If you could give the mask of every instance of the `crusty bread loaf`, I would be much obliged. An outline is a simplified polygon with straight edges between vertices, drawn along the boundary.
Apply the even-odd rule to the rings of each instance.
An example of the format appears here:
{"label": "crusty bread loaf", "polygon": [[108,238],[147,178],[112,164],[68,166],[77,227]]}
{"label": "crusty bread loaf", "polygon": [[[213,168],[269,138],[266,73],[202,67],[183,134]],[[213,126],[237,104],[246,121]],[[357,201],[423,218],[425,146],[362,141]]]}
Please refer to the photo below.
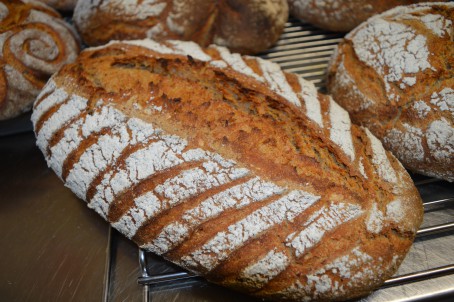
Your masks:
{"label": "crusty bread loaf", "polygon": [[32,104],[38,94],[51,75],[63,65],[74,60],[79,52],[79,43],[72,29],[63,20],[57,12],[44,4],[30,1],[23,1],[15,0],[11,1],[1,0],[0,5],[0,114],[0,120],[11,118],[31,109]]}
{"label": "crusty bread loaf", "polygon": [[140,246],[212,281],[259,297],[294,300],[307,299],[319,300],[352,298],[367,294],[394,273],[411,245],[422,218],[422,203],[417,191],[406,171],[369,131],[351,124],[348,114],[328,96],[318,94],[314,86],[293,74],[284,73],[276,64],[257,58],[240,56],[220,47],[200,48],[196,43],[171,41],[160,44],[151,40],[110,43],[106,46],[85,50],[74,64],[67,65],[51,79],[35,103],[32,117],[38,145],[50,166],[75,193],[117,229]]}
{"label": "crusty bread loaf", "polygon": [[79,1],[74,11],[74,21],[85,42],[91,46],[104,44],[111,40],[128,40],[150,38],[160,41],[169,39],[194,41],[200,45],[207,46],[212,43],[227,47],[231,50],[245,54],[257,53],[268,48],[278,40],[288,18],[288,6],[286,0],[254,0],[250,1],[234,0],[223,0],[219,1],[209,0],[167,0],[145,1],[95,0],[97,1]]}
{"label": "crusty bread loaf", "polygon": [[42,2],[58,10],[67,11],[71,11],[74,9],[77,2],[77,0],[36,0]]}
{"label": "crusty bread loaf", "polygon": [[422,4],[396,8],[371,19],[351,32],[339,45],[328,72],[328,89],[338,103],[349,111],[354,122],[366,126],[384,143],[385,147],[393,152],[407,168],[416,172],[454,182],[454,68],[454,25],[454,3]]}
{"label": "crusty bread loaf", "polygon": [[400,5],[407,5],[420,2],[435,2],[441,0],[288,0],[290,12],[291,15],[313,24],[321,28],[333,31],[348,32],[364,21],[366,21],[369,17]]}

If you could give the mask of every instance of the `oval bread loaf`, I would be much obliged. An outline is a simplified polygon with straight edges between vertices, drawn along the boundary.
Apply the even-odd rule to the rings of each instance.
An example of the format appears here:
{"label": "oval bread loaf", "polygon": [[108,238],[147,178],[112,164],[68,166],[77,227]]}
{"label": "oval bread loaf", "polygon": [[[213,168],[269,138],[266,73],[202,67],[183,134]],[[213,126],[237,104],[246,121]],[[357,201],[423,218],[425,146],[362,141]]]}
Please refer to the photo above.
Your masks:
{"label": "oval bread loaf", "polygon": [[289,6],[290,14],[294,16],[317,26],[321,28],[333,31],[348,32],[373,15],[380,13],[400,5],[408,5],[420,2],[436,2],[441,0],[288,0]]}
{"label": "oval bread loaf", "polygon": [[44,4],[38,2],[13,0],[12,1],[0,0],[0,120],[8,119],[30,110],[33,102],[51,75],[63,65],[74,60],[79,52],[79,42],[72,28],[66,24],[57,12]]}
{"label": "oval bread loaf", "polygon": [[106,46],[85,50],[74,64],[67,65],[51,79],[35,103],[32,117],[38,145],[50,166],[69,188],[117,229],[140,246],[212,281],[259,297],[291,300],[310,299],[317,300],[354,298],[369,293],[395,272],[411,245],[422,218],[422,204],[418,193],[406,171],[369,131],[351,124],[348,114],[328,96],[318,94],[314,86],[293,74],[284,73],[276,64],[257,58],[240,56],[220,47],[200,48],[196,43],[171,41],[160,44],[151,40],[110,43]]}
{"label": "oval bread loaf", "polygon": [[250,1],[234,0],[223,0],[219,1],[209,0],[153,0],[141,1],[97,0],[95,1],[79,1],[74,11],[74,21],[85,42],[91,46],[104,44],[112,40],[128,40],[148,38],[159,41],[172,39],[194,41],[203,46],[207,46],[214,43],[245,54],[257,53],[268,48],[278,40],[288,18],[288,6],[286,0],[254,0]]}
{"label": "oval bread loaf", "polygon": [[328,73],[328,89],[338,103],[348,110],[354,122],[369,128],[373,134],[380,138],[387,149],[393,152],[408,170],[454,182],[454,68],[454,2],[450,3],[421,4],[396,8],[368,20],[345,37],[333,58]]}

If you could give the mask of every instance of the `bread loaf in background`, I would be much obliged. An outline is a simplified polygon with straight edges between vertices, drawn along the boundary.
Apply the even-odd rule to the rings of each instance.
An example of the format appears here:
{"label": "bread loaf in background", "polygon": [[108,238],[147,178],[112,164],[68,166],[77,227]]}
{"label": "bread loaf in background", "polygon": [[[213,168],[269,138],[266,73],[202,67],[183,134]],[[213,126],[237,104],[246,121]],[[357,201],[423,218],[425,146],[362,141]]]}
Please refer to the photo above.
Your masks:
{"label": "bread loaf in background", "polygon": [[31,1],[12,0],[12,1],[0,0],[0,120],[9,119],[31,109],[32,104],[49,77],[63,65],[74,60],[80,50],[75,31],[66,24],[57,12],[44,4]]}
{"label": "bread loaf in background", "polygon": [[72,191],[122,233],[140,246],[216,283],[259,297],[277,300],[306,300],[349,299],[369,293],[395,272],[411,245],[422,218],[422,201],[408,173],[368,130],[351,124],[348,114],[328,96],[317,93],[315,86],[293,74],[285,73],[276,64],[257,58],[232,54],[225,48],[213,46],[203,49],[193,42],[140,40],[114,43],[83,51],[75,63],[65,66],[48,83],[35,103],[32,119],[39,146],[48,164]]}
{"label": "bread loaf in background", "polygon": [[193,0],[183,1],[179,0],[133,1],[105,0],[96,0],[94,1],[79,1],[74,13],[74,21],[85,42],[91,46],[104,44],[111,40],[129,40],[147,38],[161,41],[170,39],[194,41],[203,46],[207,46],[212,43],[227,47],[231,50],[245,54],[257,53],[271,47],[278,39],[288,18],[288,6],[286,0],[253,0],[249,1],[235,0]]}
{"label": "bread loaf in background", "polygon": [[392,151],[407,168],[416,172],[454,182],[454,25],[454,2],[449,3],[421,4],[396,8],[370,19],[347,35],[338,47],[328,71],[328,89],[336,101],[349,111],[353,121],[369,128],[374,135],[381,139],[387,149]]}
{"label": "bread loaf in background", "polygon": [[341,32],[348,32],[373,15],[380,13],[400,5],[407,5],[420,2],[435,2],[438,0],[288,0],[290,12],[294,17],[301,19],[323,29]]}
{"label": "bread loaf in background", "polygon": [[[58,10],[66,11],[70,11],[74,10],[77,0],[35,0],[41,2],[42,2]],[[85,1],[87,0],[83,0],[81,1]]]}

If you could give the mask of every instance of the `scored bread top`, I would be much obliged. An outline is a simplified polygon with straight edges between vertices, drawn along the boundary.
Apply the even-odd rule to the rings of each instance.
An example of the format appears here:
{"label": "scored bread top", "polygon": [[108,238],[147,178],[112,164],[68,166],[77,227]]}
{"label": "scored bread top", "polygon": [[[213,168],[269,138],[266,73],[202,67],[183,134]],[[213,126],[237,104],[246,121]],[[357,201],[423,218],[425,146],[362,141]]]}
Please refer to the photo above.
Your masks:
{"label": "scored bread top", "polygon": [[319,94],[313,85],[294,75],[283,72],[276,64],[255,57],[242,57],[216,45],[202,50],[196,43],[171,41],[159,44],[150,40],[114,42],[102,47],[85,50],[74,64],[67,65],[50,80],[35,103],[32,117],[38,144],[50,166],[75,193],[116,228],[143,248],[156,253],[215,282],[262,297],[281,299],[301,299],[353,298],[369,292],[394,273],[410,246],[422,218],[421,200],[409,176],[400,164],[368,130],[352,125],[347,113],[329,97]]}
{"label": "scored bread top", "polygon": [[336,101],[349,111],[354,122],[368,127],[399,160],[409,169],[416,172],[454,182],[454,71],[451,67],[454,63],[454,2],[446,3],[424,3],[407,6],[398,7],[370,19],[348,34],[339,45],[328,72],[328,89]]}

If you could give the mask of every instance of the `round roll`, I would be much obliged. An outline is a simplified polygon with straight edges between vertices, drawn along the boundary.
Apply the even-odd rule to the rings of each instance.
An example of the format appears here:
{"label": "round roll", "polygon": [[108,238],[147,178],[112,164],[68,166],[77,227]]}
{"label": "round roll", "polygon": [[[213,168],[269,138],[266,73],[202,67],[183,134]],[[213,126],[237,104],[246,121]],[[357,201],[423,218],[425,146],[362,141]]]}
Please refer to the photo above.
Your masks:
{"label": "round roll", "polygon": [[454,68],[454,44],[453,39],[454,3],[427,3],[402,7],[398,7],[370,19],[350,33],[340,44],[332,60],[328,73],[328,89],[338,103],[349,111],[354,122],[368,127],[376,136],[382,140],[386,148],[392,151],[408,169],[423,174],[444,179],[450,181],[454,181]]}
{"label": "round roll", "polygon": [[73,61],[80,50],[79,43],[72,28],[66,24],[58,13],[49,7],[41,3],[15,0],[11,1],[1,0],[0,5],[0,89],[0,120],[11,118],[30,109],[31,105],[43,86],[51,75],[65,64]]}
{"label": "round roll", "polygon": [[100,45],[112,40],[127,40],[145,38],[151,38],[155,40],[166,40],[171,39],[196,41],[200,46],[206,46],[213,43],[241,53],[256,53],[266,49],[277,41],[284,27],[288,17],[288,6],[286,0],[254,0],[250,1],[232,0],[223,0],[219,1],[209,0],[191,0],[187,1],[175,0],[121,1],[115,0],[79,1],[74,11],[74,21],[84,40],[89,45]]}
{"label": "round roll", "polygon": [[333,31],[348,32],[373,15],[380,13],[400,5],[407,5],[420,2],[433,2],[441,0],[288,0],[291,15],[304,20],[321,28]]}

